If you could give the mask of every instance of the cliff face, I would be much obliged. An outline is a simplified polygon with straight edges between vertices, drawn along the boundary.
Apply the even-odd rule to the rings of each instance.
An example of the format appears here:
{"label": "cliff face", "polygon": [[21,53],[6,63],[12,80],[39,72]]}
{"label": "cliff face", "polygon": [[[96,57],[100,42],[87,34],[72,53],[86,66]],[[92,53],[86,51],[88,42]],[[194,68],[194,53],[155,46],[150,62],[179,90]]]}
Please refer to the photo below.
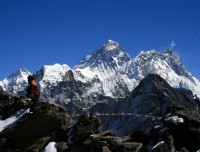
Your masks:
{"label": "cliff face", "polygon": [[190,111],[194,111],[198,112],[198,105],[194,99],[188,96],[183,93],[180,93],[173,88],[163,79],[159,75],[151,74],[144,78],[135,89],[134,89],[129,97],[121,99],[117,102],[110,102],[107,104],[104,103],[98,104],[91,108],[91,112],[99,114],[105,114],[100,116],[104,125],[106,129],[113,129],[117,130],[117,135],[122,136],[127,135],[130,131],[139,129],[142,131],[147,133],[153,126],[158,124],[162,124],[162,120],[168,112],[171,107],[177,107],[189,110]]}

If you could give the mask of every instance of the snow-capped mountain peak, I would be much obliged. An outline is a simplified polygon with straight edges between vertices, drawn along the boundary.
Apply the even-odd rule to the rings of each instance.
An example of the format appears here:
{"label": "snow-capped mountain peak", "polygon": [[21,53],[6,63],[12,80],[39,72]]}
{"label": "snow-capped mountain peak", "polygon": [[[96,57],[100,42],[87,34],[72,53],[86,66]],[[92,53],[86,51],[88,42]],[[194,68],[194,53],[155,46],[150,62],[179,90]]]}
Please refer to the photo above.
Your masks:
{"label": "snow-capped mountain peak", "polygon": [[118,46],[119,48],[119,44],[116,42],[112,40],[108,40],[106,44],[102,45],[104,46],[106,51],[110,51],[115,50]]}
{"label": "snow-capped mountain peak", "polygon": [[15,77],[15,78],[20,76],[24,78],[25,79],[27,79],[27,76],[31,74],[27,69],[23,68],[20,68],[18,69],[14,72],[7,78],[10,78],[11,79]]}
{"label": "snow-capped mountain peak", "polygon": [[129,56],[118,43],[112,40],[108,40],[101,48],[94,52],[88,55],[79,62],[74,68],[76,70],[80,71],[84,74],[90,78],[92,78],[97,75],[101,80],[101,78],[105,78],[114,74],[115,74],[122,65],[130,60],[131,60],[130,54]]}
{"label": "snow-capped mountain peak", "polygon": [[53,76],[58,75],[64,75],[66,72],[67,71],[71,69],[68,65],[65,64],[61,65],[57,63],[53,65],[43,65],[45,66],[41,69],[45,72],[44,73],[43,77],[46,77],[46,79],[52,79],[53,77],[52,73],[53,74],[55,75]]}
{"label": "snow-capped mountain peak", "polygon": [[120,70],[121,74],[127,75],[130,79],[133,79],[140,80],[147,76],[149,74],[157,74],[161,76],[163,78],[172,86],[176,88],[183,88],[191,90],[193,90],[193,93],[200,95],[200,90],[199,92],[198,86],[200,86],[200,82],[189,73],[183,65],[181,61],[181,59],[179,55],[175,52],[172,50],[168,49],[162,52],[157,52],[153,50],[145,52],[142,52],[126,64],[123,65]]}
{"label": "snow-capped mountain peak", "polygon": [[[51,97],[52,102],[57,101],[64,102],[60,99],[67,99],[66,104],[71,100],[72,96],[68,96],[68,93],[72,92],[76,100],[80,100],[82,102],[82,98],[92,103],[93,99],[89,100],[88,97],[99,95],[108,96],[113,98],[124,97],[132,91],[139,83],[145,77],[150,74],[155,74],[159,75],[167,81],[172,87],[189,89],[198,97],[200,97],[200,81],[190,74],[183,65],[180,57],[176,52],[171,49],[167,49],[161,52],[158,52],[154,50],[150,50],[146,52],[142,51],[135,57],[132,59],[120,45],[120,44],[112,40],[108,40],[105,44],[95,51],[87,55],[72,69],[65,64],[61,65],[60,64],[48,65],[43,66],[41,69],[34,74],[36,80],[40,85],[41,97],[47,98]],[[21,69],[16,71],[13,77],[17,77],[13,81],[9,80],[0,81],[1,88],[10,92],[18,92],[18,87],[23,89],[22,85],[27,85],[27,76],[31,73],[23,74],[28,72],[24,69]],[[17,79],[21,74],[24,81],[22,83]],[[66,93],[66,87],[68,90]],[[95,102],[99,100],[95,100]]]}
{"label": "snow-capped mountain peak", "polygon": [[63,80],[63,77],[67,71],[71,69],[68,65],[65,64],[61,65],[57,63],[53,65],[44,65],[40,70],[36,72],[35,77],[36,77],[36,81],[39,82],[41,89],[42,90],[48,85],[54,84],[59,82]]}
{"label": "snow-capped mountain peak", "polygon": [[6,90],[10,92],[17,93],[23,91],[24,91],[24,90],[27,85],[27,78],[30,74],[31,76],[31,72],[30,72],[26,69],[24,68],[20,68],[22,69],[18,69],[9,76],[2,81],[1,82],[0,84],[4,91],[5,90]]}
{"label": "snow-capped mountain peak", "polygon": [[164,52],[161,52],[167,56],[168,54],[168,56],[173,58],[177,63],[182,64],[181,58],[180,55],[171,49],[167,49],[163,51]]}

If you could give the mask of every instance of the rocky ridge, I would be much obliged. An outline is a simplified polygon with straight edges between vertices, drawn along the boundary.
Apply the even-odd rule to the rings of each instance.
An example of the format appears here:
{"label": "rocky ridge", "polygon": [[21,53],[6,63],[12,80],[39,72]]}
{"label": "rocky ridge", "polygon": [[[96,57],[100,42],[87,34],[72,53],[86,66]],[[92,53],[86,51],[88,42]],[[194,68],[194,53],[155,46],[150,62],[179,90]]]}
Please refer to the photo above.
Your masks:
{"label": "rocky ridge", "polygon": [[[149,132],[151,128],[155,125],[162,125],[162,118],[167,114],[170,107],[177,107],[186,109],[190,111],[199,112],[198,103],[192,98],[184,94],[179,93],[173,88],[163,79],[159,75],[151,74],[144,78],[135,89],[131,93],[130,97],[124,98],[117,102],[110,102],[106,104],[102,103],[97,104],[90,109],[92,113],[101,114],[108,114],[106,115],[100,115],[102,122],[105,126],[104,127],[109,130],[110,129],[118,130],[117,135],[122,136],[129,134],[131,130],[135,130],[139,129],[145,133]],[[128,126],[127,124],[128,121]]]}

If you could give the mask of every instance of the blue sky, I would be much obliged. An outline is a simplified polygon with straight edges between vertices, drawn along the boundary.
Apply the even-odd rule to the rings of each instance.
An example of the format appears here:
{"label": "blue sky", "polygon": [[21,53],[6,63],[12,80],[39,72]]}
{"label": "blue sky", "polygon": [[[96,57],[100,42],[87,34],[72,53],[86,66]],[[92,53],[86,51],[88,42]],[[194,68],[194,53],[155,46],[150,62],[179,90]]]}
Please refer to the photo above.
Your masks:
{"label": "blue sky", "polygon": [[142,50],[146,51],[153,49],[161,51],[169,47],[173,40],[175,44],[174,49],[179,53],[186,68],[196,76],[200,80],[200,72],[199,68],[200,64],[200,0],[33,0],[0,0],[0,50],[1,54],[0,65],[0,80],[8,76],[18,68],[26,68],[33,73],[38,70],[44,65],[50,65],[55,63],[66,64],[72,67],[81,59],[86,55],[98,49],[109,39],[116,41],[133,57],[137,55]]}

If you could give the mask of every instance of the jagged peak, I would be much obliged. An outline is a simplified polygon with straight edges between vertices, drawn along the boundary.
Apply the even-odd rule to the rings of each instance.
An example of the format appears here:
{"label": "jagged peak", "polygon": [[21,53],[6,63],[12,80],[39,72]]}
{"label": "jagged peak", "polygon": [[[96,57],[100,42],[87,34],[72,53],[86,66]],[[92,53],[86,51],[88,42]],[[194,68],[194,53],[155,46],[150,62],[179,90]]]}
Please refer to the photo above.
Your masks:
{"label": "jagged peak", "polygon": [[67,71],[71,69],[68,65],[64,64],[63,65],[56,63],[52,65],[45,65],[38,71],[35,73],[42,72],[44,75],[45,73],[49,75],[49,74],[53,72],[54,74],[62,72],[60,73],[62,73]]}
{"label": "jagged peak", "polygon": [[108,40],[104,45],[97,50],[93,52],[92,53],[85,56],[78,64],[74,66],[74,69],[80,68],[78,69],[83,69],[87,67],[92,67],[92,68],[96,67],[100,68],[99,67],[103,68],[103,66],[107,68],[109,67],[110,68],[115,70],[124,63],[130,60],[132,60],[131,59],[130,55],[126,53],[120,45],[116,42],[112,40]]}
{"label": "jagged peak", "polygon": [[159,53],[155,50],[150,50],[146,51],[146,52],[142,50],[139,54],[139,55],[150,54],[155,53]]}
{"label": "jagged peak", "polygon": [[29,71],[25,68],[20,68],[16,70],[15,73],[29,73]]}
{"label": "jagged peak", "polygon": [[154,56],[155,54],[159,57],[171,57],[175,60],[177,61],[175,62],[180,62],[181,64],[181,58],[179,54],[173,50],[169,48],[167,49],[163,50],[165,51],[159,52],[155,50],[150,50],[146,52],[142,51],[135,57],[147,56],[150,57],[150,56]]}
{"label": "jagged peak", "polygon": [[108,39],[106,43],[107,44],[119,44],[115,41],[110,39]]}
{"label": "jagged peak", "polygon": [[148,74],[143,80],[143,81],[152,82],[156,80],[157,80],[161,81],[166,82],[161,76],[157,74],[151,73],[152,74]]}
{"label": "jagged peak", "polygon": [[151,73],[152,74],[148,74],[145,78],[141,80],[142,84],[148,85],[146,84],[152,84],[159,81],[160,84],[162,82],[167,83],[161,76],[157,74]]}
{"label": "jagged peak", "polygon": [[175,55],[179,57],[180,59],[180,57],[177,52],[171,49],[172,48],[168,48],[161,52],[162,53],[171,55]]}
{"label": "jagged peak", "polygon": [[172,87],[160,76],[161,75],[155,74],[151,73],[153,74],[149,74],[141,80],[139,84],[136,88],[137,89],[133,90],[132,95],[132,97],[136,95],[137,94],[139,93],[137,92],[147,92],[145,93],[152,92],[154,89],[154,91],[157,90],[162,90],[163,86],[170,88]]}
{"label": "jagged peak", "polygon": [[22,75],[23,76],[24,75],[28,76],[26,75],[31,75],[31,71],[30,73],[26,68],[20,68],[18,69],[9,76],[7,77],[10,78]]}
{"label": "jagged peak", "polygon": [[103,46],[104,47],[106,51],[110,51],[115,50],[118,46],[119,48],[119,44],[118,43],[114,41],[109,39]]}
{"label": "jagged peak", "polygon": [[145,53],[157,53],[157,51],[155,50],[150,50]]}
{"label": "jagged peak", "polygon": [[[154,104],[160,106],[160,102],[161,103],[163,108],[160,108],[166,110],[164,107],[167,105],[173,105],[177,107],[196,109],[197,104],[191,100],[189,101],[176,91],[164,78],[159,75],[155,74],[150,74],[145,77],[145,78],[141,80],[138,86],[132,91],[131,96],[132,98],[143,97],[144,97],[144,100],[141,102],[147,104],[145,108],[152,102],[158,102]],[[160,97],[164,97],[163,99],[167,101],[164,101],[160,100]]]}
{"label": "jagged peak", "polygon": [[163,53],[170,53],[170,54],[174,52],[176,52],[170,48],[168,48],[164,50]]}
{"label": "jagged peak", "polygon": [[[16,93],[18,91],[20,91],[25,90],[23,89],[25,88],[20,85],[27,84],[27,79],[28,75],[32,75],[33,74],[26,69],[24,68],[20,68],[18,69],[10,75],[8,77],[4,78],[0,84],[4,90],[11,91],[9,92]],[[15,86],[20,86],[18,87]],[[12,89],[17,89],[15,90]]]}
{"label": "jagged peak", "polygon": [[181,62],[181,58],[179,54],[175,51],[170,48],[169,48],[165,50],[161,53],[167,54],[171,56],[178,61]]}
{"label": "jagged peak", "polygon": [[71,69],[68,65],[64,64],[63,65],[56,63],[57,64],[49,65],[44,65],[40,70],[35,73],[35,79],[39,82],[42,87],[44,87],[44,82],[48,82],[48,83],[52,84],[62,81],[62,79],[66,72],[70,70]]}

